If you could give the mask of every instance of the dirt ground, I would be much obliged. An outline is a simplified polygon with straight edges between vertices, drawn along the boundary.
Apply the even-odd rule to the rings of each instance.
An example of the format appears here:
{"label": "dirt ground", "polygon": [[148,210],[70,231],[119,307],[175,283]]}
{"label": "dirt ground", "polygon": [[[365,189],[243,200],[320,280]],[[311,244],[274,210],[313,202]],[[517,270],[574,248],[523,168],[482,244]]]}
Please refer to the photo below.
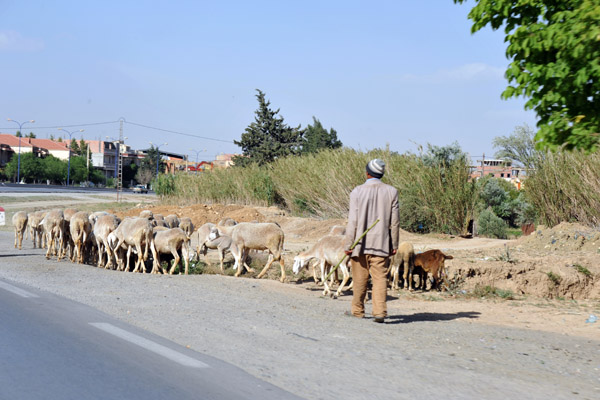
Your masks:
{"label": "dirt ground", "polygon": [[[566,223],[550,229],[540,225],[532,235],[514,240],[501,240],[485,238],[467,239],[440,234],[422,235],[401,231],[400,240],[412,243],[417,251],[438,248],[455,258],[446,262],[447,282],[443,291],[390,291],[389,309],[419,310],[426,303],[427,309],[441,313],[480,312],[481,316],[476,323],[508,326],[580,336],[596,339],[600,338],[600,323],[585,323],[591,315],[600,315],[600,230]],[[155,214],[185,216],[190,217],[196,227],[208,222],[216,223],[227,216],[239,222],[277,222],[286,233],[285,250],[289,282],[304,287],[318,296],[320,291],[308,273],[296,278],[291,272],[291,262],[297,253],[309,247],[336,225],[345,225],[346,220],[338,219],[323,220],[293,217],[275,207],[264,208],[236,205],[200,204],[188,206],[174,206],[145,204],[125,211],[112,210],[121,217],[138,215],[141,210],[148,209]],[[273,266],[269,274],[272,279],[279,279],[279,267]],[[351,297],[351,291],[347,291],[343,297]],[[213,254],[208,261],[217,262]]]}

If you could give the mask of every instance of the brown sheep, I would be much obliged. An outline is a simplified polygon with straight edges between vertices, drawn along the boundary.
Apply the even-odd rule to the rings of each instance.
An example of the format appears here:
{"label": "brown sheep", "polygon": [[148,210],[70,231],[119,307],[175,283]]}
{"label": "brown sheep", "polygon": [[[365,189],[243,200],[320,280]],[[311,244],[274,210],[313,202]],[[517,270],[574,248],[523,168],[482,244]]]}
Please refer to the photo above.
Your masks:
{"label": "brown sheep", "polygon": [[404,289],[408,287],[411,292],[413,289],[413,281],[414,257],[415,255],[413,245],[407,242],[402,242],[399,246],[396,254],[391,257],[390,262],[390,269],[389,271],[393,279],[392,289],[399,289],[399,271],[401,266],[403,266],[403,271]]}
{"label": "brown sheep", "polygon": [[22,249],[22,243],[24,235],[27,229],[28,217],[27,213],[23,211],[19,211],[14,214],[12,218],[12,223],[14,227],[15,233],[15,238],[14,247],[17,248]]}
{"label": "brown sheep", "polygon": [[421,278],[419,283],[423,291],[426,290],[426,279],[429,273],[432,277],[432,288],[437,288],[444,266],[445,259],[453,259],[453,257],[449,255],[445,255],[441,250],[435,249],[414,255],[414,266],[421,269]]}

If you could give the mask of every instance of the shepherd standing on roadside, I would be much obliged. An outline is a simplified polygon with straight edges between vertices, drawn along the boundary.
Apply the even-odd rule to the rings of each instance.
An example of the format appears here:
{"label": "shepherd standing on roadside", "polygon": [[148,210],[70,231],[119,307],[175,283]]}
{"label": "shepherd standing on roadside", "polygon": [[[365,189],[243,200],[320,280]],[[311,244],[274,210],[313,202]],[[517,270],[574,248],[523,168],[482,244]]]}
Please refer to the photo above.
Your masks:
{"label": "shepherd standing on roadside", "polygon": [[[353,294],[351,314],[362,319],[365,314],[365,300],[369,275],[372,279],[372,313],[375,322],[382,323],[387,315],[387,259],[397,251],[399,239],[399,216],[398,193],[397,189],[380,181],[385,171],[385,164],[383,160],[373,159],[366,166],[366,182],[353,190],[350,195],[350,204],[348,220],[346,231],[346,254],[351,257],[351,264],[353,279]],[[351,251],[351,246],[366,229],[378,219],[379,221]]]}

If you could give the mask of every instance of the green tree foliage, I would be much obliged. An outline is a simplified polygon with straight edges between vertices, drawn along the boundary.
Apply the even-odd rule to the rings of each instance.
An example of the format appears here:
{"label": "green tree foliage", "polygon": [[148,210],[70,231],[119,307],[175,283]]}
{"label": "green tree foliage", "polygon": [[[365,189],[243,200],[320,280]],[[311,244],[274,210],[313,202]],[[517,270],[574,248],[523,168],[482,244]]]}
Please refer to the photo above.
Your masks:
{"label": "green tree foliage", "polygon": [[36,135],[32,132],[31,132],[26,136],[29,138],[36,138]]}
{"label": "green tree foliage", "polygon": [[70,182],[83,182],[88,181],[88,170],[86,164],[86,158],[82,156],[72,156],[70,164]]}
{"label": "green tree foliage", "polygon": [[425,165],[431,167],[435,166],[446,167],[450,166],[457,162],[467,163],[467,154],[463,152],[458,142],[455,142],[447,146],[437,146],[427,143],[427,150],[421,157]]}
{"label": "green tree foliage", "polygon": [[493,139],[493,147],[500,149],[495,153],[495,157],[503,159],[508,159],[516,162],[528,169],[533,169],[537,160],[543,157],[543,153],[535,148],[535,132],[526,124],[522,126],[517,126],[512,134],[508,136],[497,137]]}
{"label": "green tree foliage", "polygon": [[313,116],[313,125],[309,124],[304,131],[302,147],[302,153],[311,153],[323,149],[334,149],[342,147],[342,142],[338,139],[336,131],[332,128],[330,128],[329,132],[324,128],[322,124],[317,118]]}
{"label": "green tree foliage", "polygon": [[17,137],[21,137],[23,136],[21,132],[20,131],[16,131],[15,136]]}
{"label": "green tree foliage", "polygon": [[159,153],[159,148],[155,147],[152,145],[148,150],[146,155],[142,161],[139,169],[149,170],[153,175],[156,175],[156,170],[157,160],[159,163],[159,172],[165,170],[166,164],[162,158]]}
{"label": "green tree foliage", "polygon": [[[509,84],[501,96],[506,99],[521,96],[528,98],[524,108],[534,110],[539,118],[536,139],[540,146],[556,149],[563,146],[568,149],[576,148],[594,151],[600,143],[600,50],[600,3],[596,0],[476,0],[476,4],[469,13],[469,18],[473,21],[472,32],[478,31],[489,24],[495,31],[504,26],[505,40],[508,44],[506,55],[511,61],[506,73]],[[453,0],[463,4],[466,0]]]}
{"label": "green tree foliage", "polygon": [[[20,178],[26,182],[36,182],[43,178],[43,170],[40,159],[33,153],[30,152],[26,153],[21,153],[20,172]],[[18,155],[15,154],[7,164],[5,168],[5,173],[11,180],[15,181],[17,177],[18,165]]]}
{"label": "green tree foliage", "polygon": [[67,162],[59,159],[51,155],[49,155],[43,159],[43,166],[45,173],[44,179],[50,180],[53,183],[59,184],[66,181],[67,173]]}
{"label": "green tree foliage", "polygon": [[479,235],[491,237],[501,239],[507,239],[507,224],[504,220],[500,218],[490,209],[486,209],[479,215],[478,222],[478,233]]}
{"label": "green tree foliage", "polygon": [[526,192],[517,190],[512,184],[501,178],[488,177],[479,181],[482,186],[480,194],[480,203],[478,209],[483,210],[491,210],[495,215],[503,220],[511,227],[518,227],[525,223],[533,222],[536,217],[536,213],[533,207],[526,198]]}
{"label": "green tree foliage", "polygon": [[70,145],[71,153],[77,155],[81,154],[80,153],[80,148],[78,143],[77,140],[71,140]]}
{"label": "green tree foliage", "polygon": [[234,141],[234,143],[242,148],[242,156],[238,156],[233,159],[236,166],[244,166],[252,163],[256,163],[262,165],[272,162],[276,159],[290,155],[299,154],[301,151],[303,131],[298,127],[294,128],[290,127],[284,123],[283,117],[277,115],[280,109],[274,110],[270,108],[270,102],[265,99],[265,94],[261,91],[257,89],[258,94],[256,96],[259,103],[259,107],[255,112],[255,121],[249,125],[241,136],[240,141]]}

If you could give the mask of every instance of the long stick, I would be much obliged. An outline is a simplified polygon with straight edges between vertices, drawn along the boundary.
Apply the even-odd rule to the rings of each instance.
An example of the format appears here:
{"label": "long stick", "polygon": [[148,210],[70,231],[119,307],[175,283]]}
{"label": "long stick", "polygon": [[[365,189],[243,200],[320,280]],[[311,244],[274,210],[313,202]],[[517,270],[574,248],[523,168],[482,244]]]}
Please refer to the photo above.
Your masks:
{"label": "long stick", "polygon": [[[356,240],[350,248],[349,250],[353,250],[364,237],[380,220],[378,218],[366,231],[362,233],[360,237]],[[326,282],[334,272],[348,256],[346,253],[343,258],[335,265],[327,276],[324,280]]]}

